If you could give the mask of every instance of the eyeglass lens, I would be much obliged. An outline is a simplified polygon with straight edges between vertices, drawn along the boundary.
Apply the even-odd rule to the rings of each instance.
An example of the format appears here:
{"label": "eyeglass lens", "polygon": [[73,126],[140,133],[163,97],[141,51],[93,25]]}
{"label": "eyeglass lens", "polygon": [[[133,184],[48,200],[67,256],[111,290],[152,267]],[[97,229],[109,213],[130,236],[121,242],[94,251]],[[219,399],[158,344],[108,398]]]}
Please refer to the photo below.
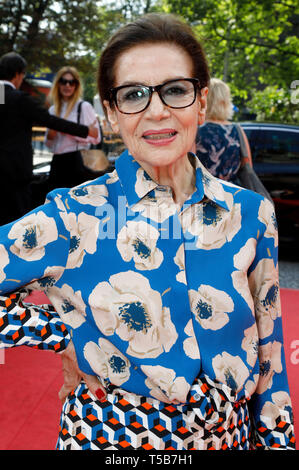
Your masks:
{"label": "eyeglass lens", "polygon": [[61,85],[66,85],[68,84],[72,86],[74,86],[77,82],[77,80],[73,79],[67,80],[69,79],[60,78],[59,83],[63,84]]}
{"label": "eyeglass lens", "polygon": [[[190,106],[195,101],[196,91],[195,86],[193,82],[186,79],[182,79],[180,80],[176,80],[165,83],[161,88],[157,90],[162,101],[166,105],[173,108],[182,108]],[[152,91],[149,87],[140,85],[124,86],[117,90],[115,98],[119,111],[126,113],[135,113],[143,111],[147,107],[152,95]]]}

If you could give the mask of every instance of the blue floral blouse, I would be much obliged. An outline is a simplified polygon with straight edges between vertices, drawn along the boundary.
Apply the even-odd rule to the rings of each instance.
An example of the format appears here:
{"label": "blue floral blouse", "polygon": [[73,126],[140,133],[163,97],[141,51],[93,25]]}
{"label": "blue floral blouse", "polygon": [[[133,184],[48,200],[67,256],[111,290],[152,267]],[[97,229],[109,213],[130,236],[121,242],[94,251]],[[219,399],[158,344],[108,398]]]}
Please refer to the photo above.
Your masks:
{"label": "blue floral blouse", "polygon": [[[271,434],[278,415],[286,422],[292,423],[292,412],[284,357],[277,263],[277,228],[272,204],[259,195],[213,177],[193,154],[188,155],[196,170],[196,190],[181,209],[174,203],[171,188],[157,185],[126,150],[117,160],[115,171],[72,189],[58,189],[49,194],[46,203],[17,221],[0,228],[0,339],[5,347],[24,344],[60,351],[67,343],[70,335],[74,343],[80,369],[87,373],[98,375],[106,383],[111,383],[127,391],[171,403],[185,403],[193,381],[200,373],[227,385],[238,396],[251,398],[254,420]],[[50,312],[23,303],[24,294],[7,294],[24,287],[45,291],[55,309]],[[284,441],[290,442],[289,428]],[[17,307],[13,299],[19,299]]]}
{"label": "blue floral blouse", "polygon": [[209,170],[211,174],[219,178],[229,181],[234,182],[235,178],[240,166],[241,157],[240,156],[240,143],[237,129],[234,124],[222,124],[211,122],[205,122],[203,125],[199,126],[196,138],[196,155],[204,166]]}

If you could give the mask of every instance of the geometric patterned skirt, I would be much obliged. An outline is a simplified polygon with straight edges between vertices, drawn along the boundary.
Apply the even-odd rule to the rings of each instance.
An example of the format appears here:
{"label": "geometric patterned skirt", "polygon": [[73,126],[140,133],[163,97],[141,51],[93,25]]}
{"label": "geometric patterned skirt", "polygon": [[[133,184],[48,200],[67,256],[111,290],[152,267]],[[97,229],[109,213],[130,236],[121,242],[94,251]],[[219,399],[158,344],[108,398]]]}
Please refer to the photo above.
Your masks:
{"label": "geometric patterned skirt", "polygon": [[250,423],[247,402],[246,398],[236,401],[231,389],[222,384],[212,381],[206,375],[197,378],[190,391],[188,403],[177,405],[164,403],[153,398],[141,396],[111,388],[108,392],[107,399],[101,402],[92,395],[83,382],[68,397],[64,404],[61,416],[59,436],[57,443],[57,450],[211,450],[250,450]]}

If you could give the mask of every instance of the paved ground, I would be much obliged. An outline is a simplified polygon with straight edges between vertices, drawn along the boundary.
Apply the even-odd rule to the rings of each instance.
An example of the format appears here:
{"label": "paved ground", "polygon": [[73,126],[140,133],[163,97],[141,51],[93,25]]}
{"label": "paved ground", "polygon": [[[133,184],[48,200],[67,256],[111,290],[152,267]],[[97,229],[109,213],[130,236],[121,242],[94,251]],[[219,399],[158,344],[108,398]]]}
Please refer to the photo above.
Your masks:
{"label": "paved ground", "polygon": [[282,260],[280,261],[279,262],[279,269],[280,287],[286,288],[299,289],[299,262],[297,261],[288,261]]}

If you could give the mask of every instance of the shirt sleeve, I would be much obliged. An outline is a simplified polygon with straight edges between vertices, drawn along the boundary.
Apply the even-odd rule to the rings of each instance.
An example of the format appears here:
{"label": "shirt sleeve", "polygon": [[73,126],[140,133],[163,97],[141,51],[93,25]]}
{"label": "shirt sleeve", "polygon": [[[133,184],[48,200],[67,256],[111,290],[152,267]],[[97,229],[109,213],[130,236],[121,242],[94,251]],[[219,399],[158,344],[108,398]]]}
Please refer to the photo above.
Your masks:
{"label": "shirt sleeve", "polygon": [[82,103],[81,108],[80,123],[86,126],[89,126],[94,123],[98,130],[98,137],[96,138],[89,136],[86,138],[82,139],[81,137],[77,136],[75,138],[76,141],[83,143],[97,144],[100,143],[102,138],[98,119],[95,112],[93,107],[89,102],[85,101],[83,102]]}
{"label": "shirt sleeve", "polygon": [[70,339],[67,329],[52,305],[37,306],[26,302],[25,299],[29,292],[36,289],[43,290],[43,286],[50,282],[53,286],[63,273],[66,263],[69,245],[69,236],[60,217],[54,199],[43,206],[36,209],[13,223],[0,227],[0,348],[25,345],[42,349],[49,349],[59,352],[66,347]]}
{"label": "shirt sleeve", "polygon": [[5,296],[0,296],[0,349],[11,347],[24,345],[35,348],[45,350],[52,350],[55,352],[60,352],[64,350],[70,340],[70,336],[65,326],[61,321],[52,305],[43,305],[39,306],[25,302],[25,299],[29,292],[25,289]]}
{"label": "shirt sleeve", "polygon": [[[44,138],[44,142],[47,147],[51,150],[52,150],[53,146],[53,139],[49,139],[48,136],[49,132],[49,128],[46,128],[46,130]],[[50,115],[53,115],[54,113],[54,106],[51,106],[48,111]]]}
{"label": "shirt sleeve", "polygon": [[253,439],[255,448],[268,449],[295,449],[295,443],[293,419],[293,414],[288,383],[284,350],[278,271],[278,240],[276,220],[273,205],[265,199],[261,204],[259,212],[259,218],[266,225],[266,230],[258,237],[256,257],[249,275],[249,284],[254,301],[256,320],[258,331],[258,344],[259,374],[256,380],[256,389],[250,400],[254,427],[253,432]]}
{"label": "shirt sleeve", "polygon": [[32,122],[67,134],[81,136],[79,137],[86,138],[88,135],[88,127],[83,124],[79,124],[50,114],[46,108],[42,105],[33,97],[25,93],[24,93],[21,100],[20,107],[23,114]]}

